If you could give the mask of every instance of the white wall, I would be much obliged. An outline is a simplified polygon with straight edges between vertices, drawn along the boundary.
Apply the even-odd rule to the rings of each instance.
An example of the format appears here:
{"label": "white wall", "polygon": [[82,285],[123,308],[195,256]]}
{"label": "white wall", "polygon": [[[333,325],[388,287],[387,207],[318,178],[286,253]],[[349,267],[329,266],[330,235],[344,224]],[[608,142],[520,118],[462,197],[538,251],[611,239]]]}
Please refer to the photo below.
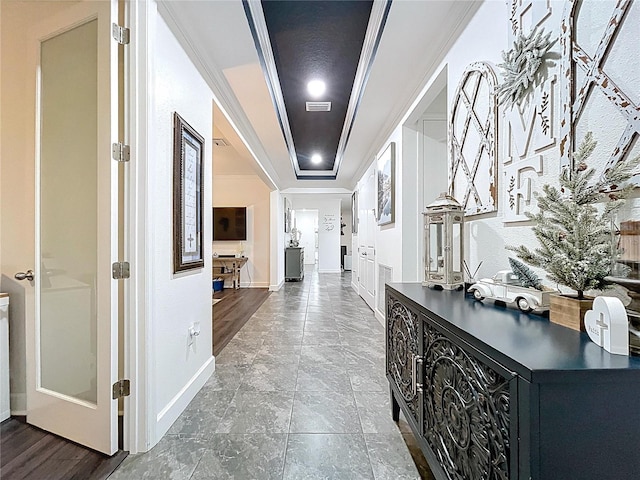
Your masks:
{"label": "white wall", "polygon": [[285,267],[284,264],[285,236],[284,229],[284,197],[279,190],[270,191],[270,279],[269,291],[278,291],[284,284]]}
{"label": "white wall", "polygon": [[[385,144],[376,155],[376,158],[380,157],[390,142],[395,142],[396,155],[395,168],[395,223],[376,227],[376,263],[391,267],[393,271],[394,282],[403,280],[402,273],[403,241],[402,232],[404,222],[407,221],[407,213],[417,208],[405,201],[406,196],[414,192],[417,187],[416,175],[408,176],[403,175],[403,170],[408,167],[404,163],[418,163],[403,157],[402,128],[398,126]],[[375,285],[378,285],[378,268],[376,267]],[[416,185],[405,185],[410,181],[414,181]],[[379,294],[383,292],[375,292]],[[377,199],[377,192],[375,198]]]}
{"label": "white wall", "polygon": [[340,260],[340,198],[327,194],[296,194],[291,196],[292,205],[294,210],[309,209],[314,209],[318,210],[318,272],[323,273],[341,273]]}
{"label": "white wall", "polygon": [[[269,284],[270,266],[270,188],[256,175],[213,175],[213,206],[218,207],[247,207],[247,240],[242,242],[244,250],[244,255],[249,259],[241,271],[241,286],[267,288]],[[212,251],[221,254],[236,254],[240,243],[236,241],[221,241],[212,243]]]}
{"label": "white wall", "polygon": [[[148,279],[151,310],[150,319],[152,334],[151,363],[153,371],[150,380],[150,407],[158,423],[152,426],[151,445],[156,443],[180,414],[213,371],[214,361],[212,354],[211,262],[212,222],[212,183],[211,162],[205,160],[211,158],[212,112],[212,93],[174,37],[163,19],[157,14],[155,28],[153,84],[150,91],[154,98],[151,120],[154,127],[150,138],[152,166],[149,170],[148,188],[150,241],[148,247],[150,254],[149,262],[153,263],[153,277]],[[199,133],[205,138],[204,163],[204,268],[173,274],[173,232],[172,223],[173,201],[173,112],[177,112]],[[188,328],[195,322],[200,322],[200,335],[192,346],[188,345]]]}

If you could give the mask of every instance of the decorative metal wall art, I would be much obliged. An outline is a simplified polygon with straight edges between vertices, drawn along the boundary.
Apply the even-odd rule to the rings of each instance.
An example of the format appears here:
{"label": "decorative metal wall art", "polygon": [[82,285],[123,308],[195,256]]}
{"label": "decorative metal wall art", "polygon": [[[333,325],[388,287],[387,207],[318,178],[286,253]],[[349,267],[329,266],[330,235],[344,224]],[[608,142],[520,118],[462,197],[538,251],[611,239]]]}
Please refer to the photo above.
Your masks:
{"label": "decorative metal wall art", "polygon": [[509,380],[472,356],[424,321],[424,422],[423,429],[428,444],[436,455],[448,478],[454,480],[484,479],[491,480],[509,480],[510,476],[510,395]]}
{"label": "decorative metal wall art", "polygon": [[[637,63],[629,62],[629,55],[638,55],[637,31],[640,20],[640,3],[632,0],[618,0],[612,9],[612,2],[583,2],[579,0],[567,0],[561,27],[562,60],[561,69],[562,87],[561,91],[562,113],[560,140],[561,168],[570,167],[572,153],[575,149],[575,138],[583,136],[586,131],[592,131],[598,139],[617,138],[602,154],[608,156],[604,171],[628,156],[638,154],[632,149],[640,150],[638,139],[640,132],[640,98],[637,79],[640,72]],[[633,178],[633,183],[640,186],[640,174]],[[595,108],[593,115],[589,115],[589,109]],[[602,123],[603,114],[607,116],[606,122]]]}
{"label": "decorative metal wall art", "polygon": [[451,160],[449,193],[462,204],[466,216],[497,211],[497,104],[495,91],[497,83],[495,72],[488,63],[478,62],[467,67],[457,88],[452,105],[449,127],[450,155]]}

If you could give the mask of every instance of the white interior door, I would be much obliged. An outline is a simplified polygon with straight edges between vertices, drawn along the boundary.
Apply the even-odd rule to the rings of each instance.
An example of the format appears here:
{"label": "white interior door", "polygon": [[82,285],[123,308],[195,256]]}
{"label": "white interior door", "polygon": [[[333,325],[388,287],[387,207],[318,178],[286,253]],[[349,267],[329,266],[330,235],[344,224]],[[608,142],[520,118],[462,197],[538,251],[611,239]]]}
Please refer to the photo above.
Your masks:
{"label": "white interior door", "polygon": [[33,28],[30,37],[36,76],[36,174],[35,249],[33,304],[27,315],[27,422],[104,453],[113,454],[117,449],[117,400],[112,400],[112,385],[117,379],[117,340],[118,286],[111,274],[111,264],[118,259],[118,166],[111,158],[111,143],[117,141],[117,44],[112,38],[111,27],[117,16],[117,2],[106,0],[80,2]]}
{"label": "white interior door", "polygon": [[375,210],[375,170],[371,168],[361,189],[360,194],[360,199],[359,216],[360,220],[359,231],[358,273],[359,277],[359,294],[373,310],[375,303],[375,229],[376,225]]}

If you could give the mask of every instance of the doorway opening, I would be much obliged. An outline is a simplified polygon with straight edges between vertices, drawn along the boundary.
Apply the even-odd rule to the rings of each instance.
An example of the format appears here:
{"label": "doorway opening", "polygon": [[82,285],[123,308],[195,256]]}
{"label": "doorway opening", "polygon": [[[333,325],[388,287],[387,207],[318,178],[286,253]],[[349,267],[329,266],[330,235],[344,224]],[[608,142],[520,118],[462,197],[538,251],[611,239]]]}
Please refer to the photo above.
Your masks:
{"label": "doorway opening", "polygon": [[316,209],[301,209],[293,211],[293,226],[298,230],[299,246],[304,248],[304,266],[317,265],[319,260],[318,239],[318,223],[319,211]]}

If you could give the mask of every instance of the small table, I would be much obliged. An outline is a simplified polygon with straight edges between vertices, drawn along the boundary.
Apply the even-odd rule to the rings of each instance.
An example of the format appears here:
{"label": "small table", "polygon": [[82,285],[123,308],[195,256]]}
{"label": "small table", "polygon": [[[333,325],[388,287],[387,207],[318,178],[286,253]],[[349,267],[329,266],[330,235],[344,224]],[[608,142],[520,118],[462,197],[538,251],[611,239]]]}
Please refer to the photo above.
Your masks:
{"label": "small table", "polygon": [[212,277],[216,278],[220,277],[225,278],[230,276],[232,281],[233,289],[240,289],[240,275],[241,269],[249,259],[246,257],[213,257],[213,268]]}

